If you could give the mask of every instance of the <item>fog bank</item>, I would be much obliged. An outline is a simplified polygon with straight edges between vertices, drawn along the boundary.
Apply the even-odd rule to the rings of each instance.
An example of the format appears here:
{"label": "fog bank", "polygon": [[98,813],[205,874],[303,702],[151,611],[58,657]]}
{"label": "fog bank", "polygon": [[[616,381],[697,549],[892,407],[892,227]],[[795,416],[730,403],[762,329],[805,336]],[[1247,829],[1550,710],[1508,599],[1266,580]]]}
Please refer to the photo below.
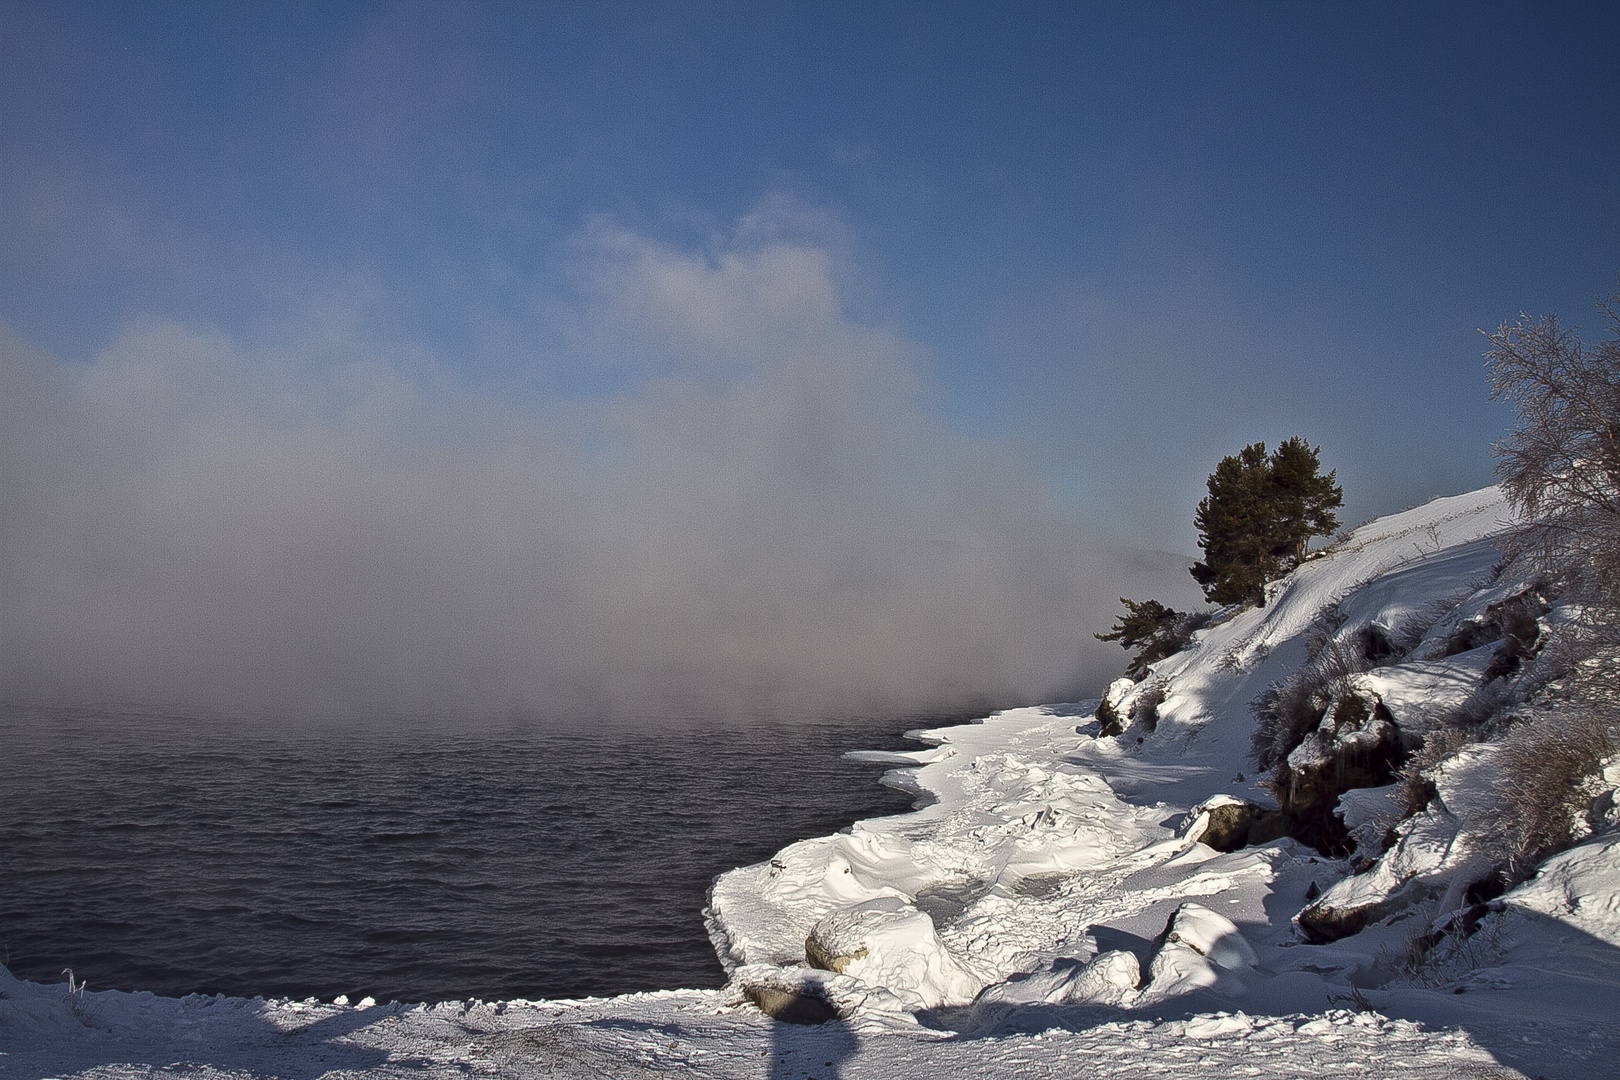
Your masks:
{"label": "fog bank", "polygon": [[[1090,637],[1111,622],[1121,594],[1188,602],[1197,595],[1177,560],[1111,546],[1057,514],[1041,485],[1002,447],[948,430],[929,408],[925,354],[899,331],[849,314],[842,270],[826,246],[738,234],[706,252],[675,250],[611,226],[595,226],[579,242],[577,303],[560,322],[559,345],[508,380],[476,380],[423,354],[311,319],[277,334],[236,335],[155,316],[133,322],[89,363],[64,362],[0,327],[0,681],[12,700],[119,702],[290,715],[383,711],[527,712],[543,716],[886,712],[1071,695],[1097,686],[1121,666],[1123,653]],[[529,393],[558,365],[597,385],[590,394]]]}

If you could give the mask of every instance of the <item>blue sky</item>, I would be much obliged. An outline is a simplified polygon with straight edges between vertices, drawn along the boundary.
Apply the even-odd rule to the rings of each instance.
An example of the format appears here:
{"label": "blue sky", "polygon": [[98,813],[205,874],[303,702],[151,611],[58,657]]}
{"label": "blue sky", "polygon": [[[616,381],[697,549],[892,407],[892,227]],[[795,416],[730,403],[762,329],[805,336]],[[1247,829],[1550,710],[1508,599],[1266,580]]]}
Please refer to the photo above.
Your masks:
{"label": "blue sky", "polygon": [[[382,401],[413,400],[389,430],[426,460],[450,447],[556,437],[583,468],[680,456],[680,392],[741,392],[821,349],[870,350],[879,368],[843,372],[797,449],[758,451],[816,488],[882,473],[882,498],[972,516],[983,487],[1018,491],[1015,517],[1102,543],[1193,553],[1192,507],[1215,460],[1251,441],[1305,434],[1346,485],[1346,523],[1490,481],[1490,448],[1510,417],[1487,397],[1478,331],[1528,310],[1597,329],[1593,298],[1613,292],[1620,260],[1620,12],[1610,4],[66,4],[4,3],[0,313],[13,351],[39,368],[84,373],[182,340],[211,342],[214,358],[153,397],[140,443],[235,358],[201,413],[268,415],[293,400],[348,438]],[[891,447],[882,417],[913,434]],[[622,419],[649,409],[638,435]]]}

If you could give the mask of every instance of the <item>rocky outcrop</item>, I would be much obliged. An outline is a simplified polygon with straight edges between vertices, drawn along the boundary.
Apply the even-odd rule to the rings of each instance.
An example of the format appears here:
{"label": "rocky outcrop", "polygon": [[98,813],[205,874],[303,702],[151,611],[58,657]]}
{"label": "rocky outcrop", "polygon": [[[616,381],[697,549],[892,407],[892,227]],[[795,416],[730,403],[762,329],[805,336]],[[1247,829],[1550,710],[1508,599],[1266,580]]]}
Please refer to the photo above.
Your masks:
{"label": "rocky outcrop", "polygon": [[1114,737],[1122,734],[1126,724],[1125,716],[1120,710],[1121,704],[1135,688],[1136,684],[1132,679],[1122,678],[1110,683],[1094,714],[1100,723],[1100,737]]}
{"label": "rocky outcrop", "polygon": [[1253,802],[1228,795],[1218,795],[1194,807],[1189,814],[1189,822],[1182,834],[1184,838],[1200,842],[1223,853],[1236,851],[1244,847],[1266,843],[1291,834],[1291,823],[1285,814]]}
{"label": "rocky outcrop", "polygon": [[1335,815],[1341,795],[1352,789],[1389,786],[1408,753],[1392,716],[1377,696],[1349,693],[1334,703],[1316,729],[1310,732],[1279,766],[1273,787],[1283,814],[1291,821],[1290,834],[1328,855],[1343,856],[1354,846],[1342,821]]}
{"label": "rocky outcrop", "polygon": [[1333,941],[1357,932],[1416,903],[1437,901],[1437,910],[1446,914],[1465,905],[1468,887],[1490,875],[1493,865],[1470,834],[1469,825],[1492,800],[1486,778],[1492,771],[1490,760],[1498,747],[1475,744],[1431,770],[1437,794],[1429,808],[1401,822],[1393,829],[1394,844],[1364,873],[1337,882],[1296,916],[1295,922],[1305,939],[1319,943]]}

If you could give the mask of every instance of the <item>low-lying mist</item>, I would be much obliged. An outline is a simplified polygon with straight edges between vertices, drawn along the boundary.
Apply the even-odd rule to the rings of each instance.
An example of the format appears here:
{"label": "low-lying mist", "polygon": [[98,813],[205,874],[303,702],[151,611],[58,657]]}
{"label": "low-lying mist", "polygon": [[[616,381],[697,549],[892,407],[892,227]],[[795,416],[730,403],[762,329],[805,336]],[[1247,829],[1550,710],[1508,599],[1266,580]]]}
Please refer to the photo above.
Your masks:
{"label": "low-lying mist", "polygon": [[1112,621],[1120,594],[1191,600],[1185,562],[1106,543],[1067,520],[1010,452],[950,430],[929,410],[924,353],[898,331],[847,314],[836,262],[822,246],[777,240],[735,241],[696,255],[602,226],[582,240],[577,299],[556,347],[531,362],[587,373],[592,393],[530,392],[556,380],[479,377],[413,350],[374,344],[315,319],[298,332],[233,336],[175,319],[137,318],[89,363],[64,362],[4,330],[0,438],[0,680],[12,701],[116,703],[287,716],[449,712],[571,718],[904,712],[1077,696],[1113,676],[1124,656],[1090,637]]}

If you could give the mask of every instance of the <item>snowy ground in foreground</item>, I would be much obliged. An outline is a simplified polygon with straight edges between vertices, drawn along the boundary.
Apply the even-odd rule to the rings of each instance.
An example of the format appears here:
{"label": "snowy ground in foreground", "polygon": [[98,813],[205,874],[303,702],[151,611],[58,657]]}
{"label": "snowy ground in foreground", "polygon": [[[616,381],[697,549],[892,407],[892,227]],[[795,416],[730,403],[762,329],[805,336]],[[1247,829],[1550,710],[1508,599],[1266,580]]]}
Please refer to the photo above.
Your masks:
{"label": "snowy ground in foreground", "polygon": [[[1040,1031],[999,1030],[962,1035],[923,1029],[866,1035],[836,1021],[816,1028],[779,1024],[722,991],[670,991],[591,1001],[358,1007],[216,998],[161,999],[112,993],[85,995],[82,1022],[57,989],[15,983],[8,988],[4,1073],[15,1076],[319,1077],[323,1076],[628,1078],[670,1073],[723,1078],[1056,1077],[1060,1076],[1287,1077],[1332,1074],[1429,1078],[1514,1076],[1494,1063],[1501,1058],[1462,1032],[1429,1032],[1410,1022],[1338,1009],[1317,1017],[1225,1014],[1155,1022],[1059,1011],[1026,1020]],[[1617,1047],[1612,1039],[1601,1047],[1610,1057],[1594,1059],[1585,1045],[1573,1075],[1597,1076]],[[1560,1033],[1521,1025],[1542,1049],[1550,1049]]]}
{"label": "snowy ground in foreground", "polygon": [[[406,1006],[70,992],[0,977],[0,1076],[458,1076],[855,1078],[1123,1076],[1620,1077],[1620,832],[1603,827],[1506,897],[1473,934],[1403,968],[1403,947],[1433,924],[1448,881],[1468,872],[1465,805],[1479,794],[1465,768],[1438,777],[1436,806],[1401,824],[1402,841],[1363,876],[1288,839],[1223,854],[1197,841],[1200,807],[1213,797],[1264,798],[1246,775],[1252,698],[1303,660],[1303,635],[1326,603],[1340,601],[1347,634],[1447,599],[1454,623],[1486,609],[1506,586],[1488,582],[1505,511],[1494,490],[1444,500],[1365,526],[1332,554],[1292,574],[1268,605],[1201,632],[1196,646],[1156,666],[1167,691],[1156,729],[1100,740],[1089,708],[1054,706],[1001,713],[983,723],[920,733],[931,749],[880,756],[898,767],[890,780],[937,800],[917,813],[860,823],[846,833],[790,845],[772,861],[723,874],[712,893],[709,928],[734,984],[724,991],[671,991],[602,1000]],[[1490,649],[1378,667],[1365,684],[1403,725],[1477,685]],[[1291,921],[1312,895],[1361,895],[1383,896],[1389,916],[1328,946],[1304,944]],[[743,999],[742,986],[810,989],[838,1005],[842,1018],[813,1028],[773,1022]],[[840,975],[803,966],[810,935],[843,967]]]}

